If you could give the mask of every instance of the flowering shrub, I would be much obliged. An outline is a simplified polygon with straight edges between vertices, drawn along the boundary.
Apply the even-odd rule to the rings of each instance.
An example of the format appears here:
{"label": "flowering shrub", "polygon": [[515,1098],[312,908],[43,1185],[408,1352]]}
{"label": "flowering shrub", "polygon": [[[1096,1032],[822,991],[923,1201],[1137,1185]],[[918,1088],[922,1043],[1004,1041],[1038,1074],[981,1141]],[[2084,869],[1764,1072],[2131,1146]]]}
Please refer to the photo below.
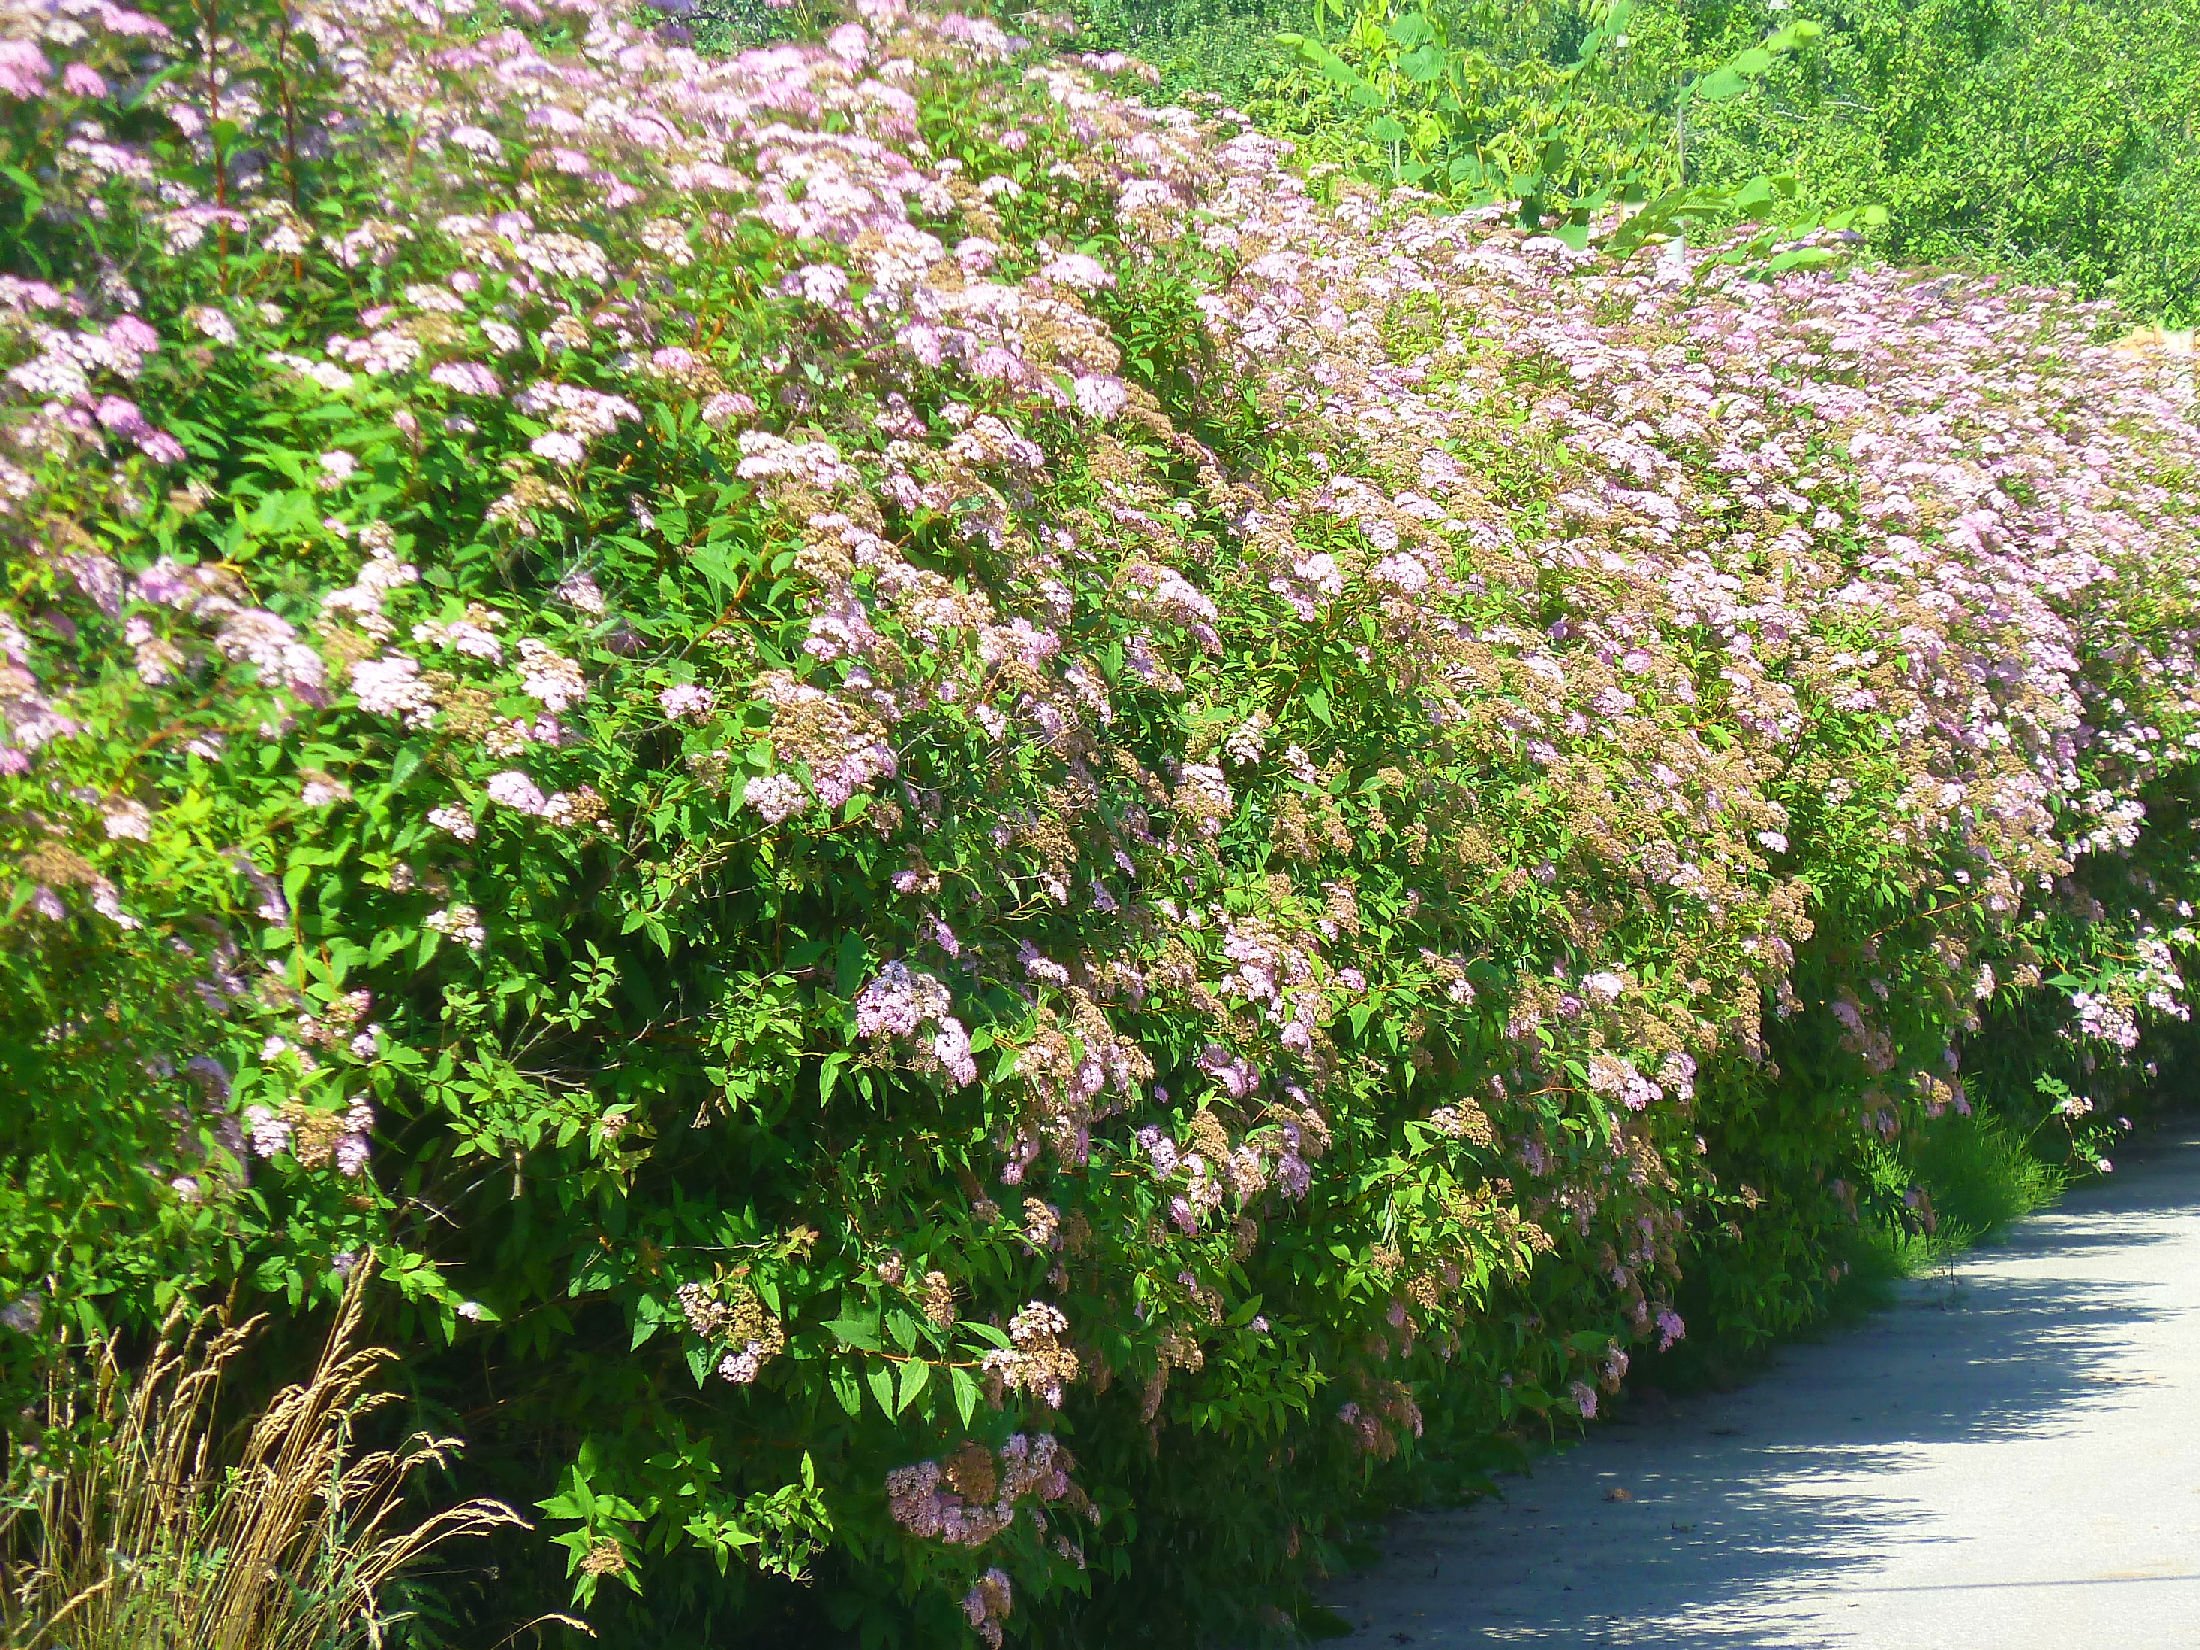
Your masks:
{"label": "flowering shrub", "polygon": [[1454,1445],[1593,1415],[1641,1347],[1671,1346],[1698,1311],[1745,1335],[1807,1315],[1906,1131],[1984,1102],[2096,1146],[2153,1025],[2180,1019],[2191,894],[2196,437],[2146,358],[2094,346],[2106,317],[2039,292],[1855,271],[1736,283],[1708,264],[1618,268],[1479,220],[1309,191],[1271,141],[1116,88],[1121,62],[1050,58],[989,22],[874,3],[811,43],[712,59],[611,10],[358,1],[291,12],[72,0],[6,13],[0,136],[25,223],[0,291],[0,852],[9,897],[0,1007],[0,1318],[134,1319],[203,1280],[326,1299],[371,1248],[416,1389],[465,1417],[485,1485],[542,1505],[551,1541],[513,1547],[489,1613],[578,1601],[609,1619],[763,1633],[792,1599],[872,1641],[1006,1642],[1070,1621],[1114,1644],[1275,1607],[1428,1430]]}

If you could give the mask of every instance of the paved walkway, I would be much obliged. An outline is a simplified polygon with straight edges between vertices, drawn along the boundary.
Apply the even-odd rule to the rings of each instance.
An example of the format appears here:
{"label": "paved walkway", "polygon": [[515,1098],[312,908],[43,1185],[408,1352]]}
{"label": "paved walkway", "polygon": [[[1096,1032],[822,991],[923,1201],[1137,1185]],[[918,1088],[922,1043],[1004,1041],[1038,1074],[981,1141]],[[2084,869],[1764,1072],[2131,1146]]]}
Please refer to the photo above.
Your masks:
{"label": "paved walkway", "polygon": [[1608,1425],[1489,1502],[1400,1520],[1377,1570],[1343,1583],[1331,1600],[1356,1630],[1342,1647],[1645,1646],[1692,1650],[2200,1650],[2200,1132],[2185,1129],[1960,1262],[1952,1286],[1944,1276],[1905,1285],[1896,1305],[1854,1330],[1789,1350],[1747,1389],[1683,1401],[1630,1425]]}

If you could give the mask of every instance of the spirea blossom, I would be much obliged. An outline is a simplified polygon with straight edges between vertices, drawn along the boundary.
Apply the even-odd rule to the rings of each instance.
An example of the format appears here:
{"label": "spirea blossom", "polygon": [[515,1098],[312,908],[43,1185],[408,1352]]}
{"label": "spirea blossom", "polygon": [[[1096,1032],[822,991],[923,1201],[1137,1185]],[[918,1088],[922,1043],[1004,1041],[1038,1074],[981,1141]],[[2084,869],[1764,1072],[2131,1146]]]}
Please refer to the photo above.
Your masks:
{"label": "spirea blossom", "polygon": [[801,782],[785,774],[769,774],[753,777],[744,784],[743,797],[747,805],[757,811],[768,824],[778,825],[808,806],[808,794]]}
{"label": "spirea blossom", "polygon": [[659,696],[660,707],[667,718],[673,720],[686,719],[700,721],[707,716],[714,702],[714,695],[708,688],[690,684],[684,684],[664,689]]}

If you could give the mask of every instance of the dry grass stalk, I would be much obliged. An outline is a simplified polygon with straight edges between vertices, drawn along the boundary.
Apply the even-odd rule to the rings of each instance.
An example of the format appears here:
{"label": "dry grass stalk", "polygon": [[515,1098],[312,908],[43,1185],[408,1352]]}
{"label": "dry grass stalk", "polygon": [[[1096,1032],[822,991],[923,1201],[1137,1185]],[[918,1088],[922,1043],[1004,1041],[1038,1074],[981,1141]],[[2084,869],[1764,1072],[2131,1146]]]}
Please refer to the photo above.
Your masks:
{"label": "dry grass stalk", "polygon": [[279,1392],[236,1443],[217,1425],[216,1402],[226,1371],[264,1319],[235,1324],[226,1308],[171,1313],[148,1366],[133,1376],[122,1367],[114,1339],[96,1347],[88,1384],[58,1367],[47,1388],[45,1445],[25,1453],[0,1509],[0,1631],[9,1650],[346,1650],[383,1643],[382,1588],[440,1543],[526,1522],[502,1504],[477,1499],[413,1523],[405,1517],[404,1490],[414,1472],[445,1462],[457,1441],[418,1434],[398,1449],[353,1456],[356,1423],[391,1398],[370,1388],[375,1372],[396,1354],[357,1344],[367,1266],[354,1273],[311,1377]]}

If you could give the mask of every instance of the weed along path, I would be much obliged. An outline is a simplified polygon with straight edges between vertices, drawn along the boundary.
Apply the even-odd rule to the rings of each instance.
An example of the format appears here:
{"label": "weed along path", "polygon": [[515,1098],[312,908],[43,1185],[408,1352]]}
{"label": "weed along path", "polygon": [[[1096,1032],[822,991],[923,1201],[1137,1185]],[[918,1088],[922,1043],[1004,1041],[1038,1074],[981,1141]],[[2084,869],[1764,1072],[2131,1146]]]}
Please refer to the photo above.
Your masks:
{"label": "weed along path", "polygon": [[2080,1189],[1943,1273],[1902,1285],[1893,1306],[1853,1329],[1790,1350],[1741,1391],[1685,1399],[1643,1419],[1605,1427],[1484,1503],[1400,1520],[1378,1567],[1343,1584],[1331,1601],[1354,1627],[1344,1646],[1660,1646],[1667,1650],[1863,1650],[2166,1650],[2200,1646],[2200,1128],[2184,1125],[2106,1180]]}

